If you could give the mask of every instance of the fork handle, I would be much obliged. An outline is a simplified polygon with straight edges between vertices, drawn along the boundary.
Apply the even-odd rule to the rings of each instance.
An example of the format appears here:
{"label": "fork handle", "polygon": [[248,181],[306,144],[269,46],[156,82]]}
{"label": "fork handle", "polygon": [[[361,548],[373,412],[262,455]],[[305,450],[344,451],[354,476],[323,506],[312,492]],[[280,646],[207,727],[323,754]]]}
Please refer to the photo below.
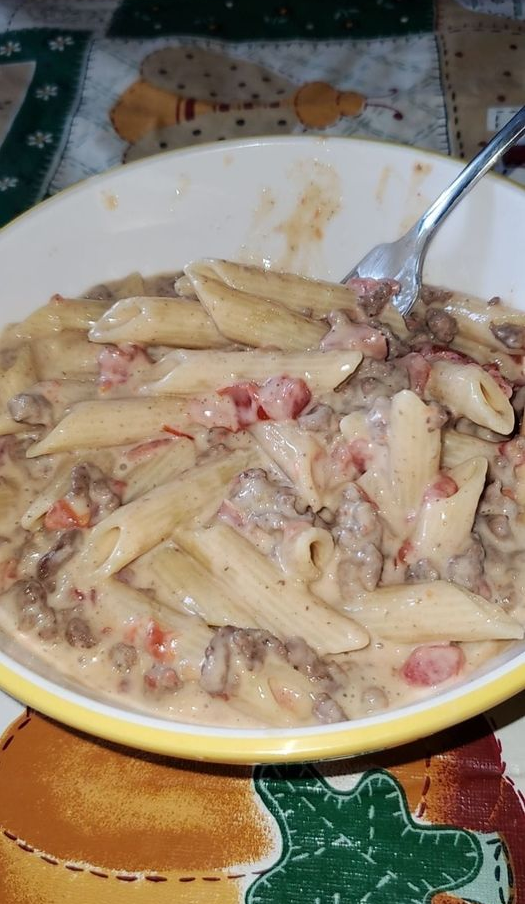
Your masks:
{"label": "fork handle", "polygon": [[525,105],[511,119],[465,167],[454,180],[438,197],[416,223],[412,229],[420,250],[424,248],[436,230],[449,213],[453,210],[461,198],[473,188],[486,172],[490,170],[506,151],[525,131]]}

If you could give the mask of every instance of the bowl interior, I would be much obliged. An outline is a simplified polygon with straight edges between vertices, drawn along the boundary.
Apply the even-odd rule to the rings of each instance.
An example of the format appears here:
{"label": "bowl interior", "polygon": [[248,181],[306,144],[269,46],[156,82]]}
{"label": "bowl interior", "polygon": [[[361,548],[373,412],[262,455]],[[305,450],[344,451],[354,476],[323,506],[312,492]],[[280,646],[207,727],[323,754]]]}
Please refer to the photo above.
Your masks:
{"label": "bowl interior", "polygon": [[[74,187],[16,220],[0,234],[0,270],[3,282],[1,323],[21,319],[55,292],[74,296],[95,283],[118,278],[136,269],[146,275],[179,268],[196,257],[224,257],[258,264],[266,263],[306,275],[339,280],[372,245],[397,238],[451,180],[461,167],[451,160],[412,149],[382,143],[334,138],[291,138],[222,143],[163,155],[107,173]],[[399,711],[341,726],[258,732],[184,726],[155,719],[110,705],[35,663],[15,642],[0,639],[0,684],[22,699],[80,728],[143,747],[202,758],[244,761],[302,758],[360,752],[412,738],[485,708],[525,685],[525,644],[515,645],[476,676],[428,700]],[[521,229],[525,206],[523,190],[491,176],[482,181],[450,217],[431,246],[425,269],[425,280],[488,298],[496,294],[518,307],[525,308],[525,282],[521,260]]]}

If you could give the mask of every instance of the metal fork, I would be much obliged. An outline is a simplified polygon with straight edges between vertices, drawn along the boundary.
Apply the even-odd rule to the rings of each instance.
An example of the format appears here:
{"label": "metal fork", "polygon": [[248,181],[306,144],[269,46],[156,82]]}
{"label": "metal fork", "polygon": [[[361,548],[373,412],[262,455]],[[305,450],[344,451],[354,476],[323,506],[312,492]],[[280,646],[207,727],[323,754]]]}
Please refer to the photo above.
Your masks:
{"label": "metal fork", "polygon": [[511,145],[515,143],[525,132],[525,107],[522,107],[514,116],[468,164],[439,196],[408,232],[395,242],[381,244],[375,247],[347,274],[342,283],[356,277],[382,279],[388,278],[396,280],[400,286],[399,292],[392,299],[393,303],[404,317],[408,314],[416,302],[421,289],[423,264],[430,241],[441,224],[458,203],[493,166]]}

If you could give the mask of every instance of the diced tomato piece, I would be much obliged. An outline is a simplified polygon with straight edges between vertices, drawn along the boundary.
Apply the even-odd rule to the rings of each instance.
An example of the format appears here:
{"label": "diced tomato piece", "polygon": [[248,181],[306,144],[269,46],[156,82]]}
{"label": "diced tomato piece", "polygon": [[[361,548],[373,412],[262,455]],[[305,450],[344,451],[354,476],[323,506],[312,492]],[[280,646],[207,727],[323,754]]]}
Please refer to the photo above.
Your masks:
{"label": "diced tomato piece", "polygon": [[4,592],[16,581],[18,576],[17,572],[18,566],[18,561],[14,558],[9,558],[0,564],[0,592]]}
{"label": "diced tomato piece", "polygon": [[[171,439],[166,437],[167,438],[157,439],[142,443],[127,451],[126,456],[129,460],[133,461],[148,457],[151,454],[155,452],[160,448],[165,447],[174,442]],[[165,430],[166,426],[161,429]]]}
{"label": "diced tomato piece", "polygon": [[130,644],[134,644],[136,640],[139,627],[137,624],[132,624],[124,629],[123,638],[124,642]]}
{"label": "diced tomato piece", "polygon": [[145,646],[147,651],[155,659],[160,662],[167,662],[173,658],[173,632],[169,632],[162,630],[156,622],[153,620],[149,622],[147,629]]}
{"label": "diced tomato piece", "polygon": [[303,411],[310,401],[311,397],[310,389],[303,379],[282,376],[269,378],[259,389],[259,404],[267,419],[276,421],[294,419]]}
{"label": "diced tomato piece", "polygon": [[[330,472],[330,477],[337,482],[342,479],[351,480],[355,480],[364,471],[357,471],[356,462],[364,465],[364,457],[361,450],[358,445],[352,450],[352,444],[340,439],[331,447],[329,461],[327,464]],[[358,443],[363,442],[360,440],[352,441]]]}
{"label": "diced tomato piece", "polygon": [[162,430],[176,437],[182,438],[186,438],[194,442],[195,437],[189,434],[172,427],[168,425],[163,425]]}
{"label": "diced tomato piece", "polygon": [[77,528],[84,528],[88,526],[90,521],[90,515],[89,511],[78,514],[65,499],[60,499],[52,505],[46,514],[44,520],[44,526],[46,530],[67,530]]}
{"label": "diced tomato piece", "polygon": [[521,436],[518,436],[513,439],[499,444],[498,451],[511,463],[513,467],[518,467],[525,463],[525,437]]}
{"label": "diced tomato piece", "polygon": [[410,385],[410,389],[421,396],[425,388],[430,374],[431,368],[429,363],[422,354],[416,352],[412,352],[398,359],[398,363],[404,365],[407,369]]}
{"label": "diced tomato piece", "polygon": [[472,363],[479,364],[471,357],[464,353],[446,346],[441,346],[430,343],[427,343],[419,348],[419,354],[430,361],[446,360],[459,363]]}
{"label": "diced tomato piece", "polygon": [[299,378],[292,378],[284,375],[279,377],[271,377],[261,385],[254,382],[246,382],[234,384],[220,389],[218,393],[221,396],[228,396],[235,404],[240,427],[247,427],[259,420],[273,420],[278,421],[294,419],[301,413],[311,399],[311,393],[305,381]]}
{"label": "diced tomato piece", "polygon": [[425,491],[423,498],[425,502],[431,502],[447,498],[455,494],[458,490],[458,485],[449,475],[443,474],[439,474],[437,478]]}
{"label": "diced tomato piece", "polygon": [[234,384],[223,388],[218,391],[218,396],[226,396],[231,399],[235,406],[240,427],[245,427],[254,423],[259,419],[258,412],[259,386],[254,382],[243,382]]}
{"label": "diced tomato piece", "polygon": [[130,344],[121,346],[105,346],[98,357],[100,370],[99,382],[102,390],[108,390],[114,386],[126,383],[134,371],[142,369],[151,362],[145,351],[139,346]]}
{"label": "diced tomato piece", "polygon": [[371,453],[369,443],[364,439],[361,438],[351,441],[348,447],[349,456],[351,461],[360,475],[366,471],[371,457]]}
{"label": "diced tomato piece", "polygon": [[226,523],[235,528],[238,529],[242,528],[245,524],[246,520],[242,513],[236,508],[230,500],[224,500],[217,512],[218,517]]}
{"label": "diced tomato piece", "polygon": [[111,478],[109,481],[110,488],[112,492],[120,498],[121,498],[124,491],[127,485],[127,482],[123,480]]}
{"label": "diced tomato piece", "polygon": [[406,683],[412,686],[429,687],[440,684],[459,674],[465,663],[465,657],[460,647],[449,644],[424,645],[414,649],[401,668],[401,674]]}
{"label": "diced tomato piece", "polygon": [[397,554],[396,559],[398,563],[406,564],[410,555],[413,550],[413,545],[409,539],[406,539],[402,544],[399,549]]}

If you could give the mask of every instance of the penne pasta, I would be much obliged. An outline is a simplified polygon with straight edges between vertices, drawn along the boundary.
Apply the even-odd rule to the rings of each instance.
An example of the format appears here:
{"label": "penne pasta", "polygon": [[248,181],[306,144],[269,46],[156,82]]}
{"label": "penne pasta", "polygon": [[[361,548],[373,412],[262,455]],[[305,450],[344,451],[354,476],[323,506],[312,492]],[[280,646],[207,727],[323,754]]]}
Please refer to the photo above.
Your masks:
{"label": "penne pasta", "polygon": [[281,566],[285,572],[307,582],[313,581],[326,570],[334,552],[334,544],[332,536],[328,530],[314,526],[307,522],[297,521],[291,522],[285,531],[279,553],[279,559]]}
{"label": "penne pasta", "polygon": [[12,526],[13,520],[18,518],[18,514],[20,510],[22,502],[20,488],[6,478],[0,478],[0,535],[8,533],[12,530]]}
{"label": "penne pasta", "polygon": [[[345,285],[306,278],[298,275],[217,259],[205,259],[187,265],[186,273],[190,280],[204,278],[219,281],[233,290],[275,302],[299,314],[306,314],[314,318],[323,318],[333,310],[345,310],[354,319],[360,320],[365,319],[364,313],[359,304],[359,292],[350,285]],[[382,319],[402,337],[408,333],[402,317],[392,305],[387,305],[382,312]],[[187,285],[181,282],[181,288]]]}
{"label": "penne pasta", "polygon": [[487,472],[487,460],[479,456],[459,464],[448,475],[457,486],[457,491],[445,498],[431,499],[424,503],[417,516],[410,537],[410,551],[406,559],[413,562],[427,558],[439,564],[446,563],[449,557],[462,553],[470,542],[474,519],[480,496],[484,486]]}
{"label": "penne pasta", "polygon": [[438,361],[433,363],[425,390],[426,397],[435,399],[448,408],[457,416],[465,416],[475,423],[501,434],[509,434],[514,426],[515,418],[513,409],[509,401],[492,376],[476,364],[467,364],[448,361]]}
{"label": "penne pasta", "polygon": [[26,530],[35,532],[41,525],[41,521],[53,504],[67,492],[70,482],[71,471],[74,465],[78,460],[77,456],[71,455],[62,460],[58,465],[44,490],[34,499],[21,517],[21,526]]}
{"label": "penne pasta", "polygon": [[40,441],[29,448],[27,455],[30,459],[40,455],[85,448],[99,448],[129,444],[151,435],[162,436],[166,425],[183,428],[188,422],[185,402],[165,399],[146,399],[123,399],[88,401],[77,403],[58,425]]}
{"label": "penne pasta", "polygon": [[151,568],[161,589],[160,594],[162,600],[167,606],[174,607],[179,611],[197,615],[209,625],[219,626],[234,625],[240,627],[264,627],[264,620],[257,618],[257,608],[244,606],[221,578],[220,574],[214,575],[196,559],[173,544],[168,544],[160,548],[154,555],[151,562]]}
{"label": "penne pasta", "polygon": [[135,272],[126,276],[115,285],[113,287],[113,294],[115,298],[119,300],[137,296],[141,296],[146,294],[145,289],[145,282],[140,273]]}
{"label": "penne pasta", "polygon": [[303,350],[318,347],[321,340],[328,330],[328,325],[315,322],[300,314],[291,311],[275,302],[234,290],[218,281],[194,275],[190,269],[187,274],[191,280],[199,300],[216,325],[221,334],[231,341],[254,347],[272,347],[287,351]]}
{"label": "penne pasta", "polygon": [[255,350],[246,352],[217,352],[211,359],[208,352],[194,351],[177,351],[168,354],[148,372],[148,381],[140,386],[139,392],[150,395],[160,395],[202,393],[222,388],[242,380],[263,381],[276,374],[284,374],[288,377],[303,379],[313,391],[322,392],[333,389],[345,381],[356,369],[362,359],[362,354],[358,352],[332,351],[325,352],[317,351],[284,353]]}
{"label": "penne pasta", "polygon": [[348,443],[358,440],[363,440],[368,443],[371,439],[369,426],[367,420],[366,413],[363,409],[358,409],[343,417],[339,423],[339,428],[343,436]]}
{"label": "penne pasta", "polygon": [[352,617],[358,620],[374,635],[386,640],[409,643],[476,641],[506,639],[522,639],[524,631],[521,625],[497,604],[446,581],[435,581],[428,583],[383,587],[361,598],[357,604],[346,607]]}
{"label": "penne pasta", "polygon": [[180,296],[193,299],[197,299],[197,295],[195,293],[191,282],[189,278],[185,275],[181,275],[176,279],[174,284],[175,292]]}
{"label": "penne pasta", "polygon": [[185,269],[186,276],[193,284],[193,279],[209,279],[220,282],[236,291],[276,302],[298,313],[312,311],[317,315],[324,316],[332,310],[348,308],[357,310],[358,294],[350,288],[337,284],[313,280],[293,274],[217,259],[205,259],[190,263]]}
{"label": "penne pasta", "polygon": [[148,631],[153,621],[162,631],[170,634],[170,651],[173,655],[173,664],[183,679],[194,680],[199,677],[204,654],[212,635],[210,628],[198,617],[177,612],[150,595],[141,592],[112,576],[100,582],[97,604],[104,609],[115,626],[125,626],[131,629],[129,633],[137,640],[148,645]]}
{"label": "penne pasta", "polygon": [[475,457],[481,456],[490,461],[498,454],[498,444],[467,434],[461,433],[453,429],[445,429],[442,434],[442,448],[441,463],[443,467],[450,469],[455,467]]}
{"label": "penne pasta", "polygon": [[158,440],[146,445],[154,446],[158,443],[162,444],[161,449],[143,450],[145,459],[123,474],[123,478],[125,485],[122,495],[123,502],[127,503],[136,499],[148,491],[168,482],[172,478],[194,466],[196,459],[195,442],[183,437]]}
{"label": "penne pasta", "polygon": [[0,436],[12,434],[27,430],[27,425],[15,421],[7,409],[7,404],[12,397],[26,390],[36,379],[36,374],[33,357],[30,346],[24,344],[15,349],[11,349],[3,351],[4,366],[0,371]]}
{"label": "penne pasta", "polygon": [[398,506],[404,517],[411,517],[419,506],[425,489],[430,485],[438,473],[441,448],[440,430],[429,428],[429,408],[416,394],[407,389],[393,396],[390,417],[389,442],[390,454],[390,476],[392,489],[391,496],[394,505]]}
{"label": "penne pasta", "polygon": [[77,331],[67,330],[46,338],[45,343],[39,339],[32,342],[32,349],[39,381],[70,379],[76,381],[83,379],[92,381],[99,374],[100,368],[99,362],[100,348],[88,341],[84,333]]}
{"label": "penne pasta", "polygon": [[175,526],[181,522],[200,516],[206,520],[218,509],[224,496],[226,484],[246,466],[247,456],[239,451],[221,459],[196,467],[192,471],[146,493],[138,499],[120,507],[89,531],[84,557],[87,564],[101,575],[110,576],[169,537]]}
{"label": "penne pasta", "polygon": [[108,306],[108,302],[89,299],[78,299],[66,298],[57,294],[52,297],[47,305],[38,309],[23,321],[8,328],[4,338],[11,339],[37,340],[67,330],[88,330],[102,315]]}
{"label": "penne pasta", "polygon": [[373,500],[394,534],[405,537],[422,500],[424,492],[436,477],[439,467],[441,444],[440,430],[429,429],[429,408],[414,392],[404,390],[393,396],[390,413],[390,424],[388,432],[388,452],[377,458],[357,482],[369,498]]}
{"label": "penne pasta", "polygon": [[323,449],[310,432],[289,422],[276,423],[262,422],[251,426],[250,431],[263,451],[291,481],[296,487],[301,502],[318,512],[323,506],[323,490],[315,472],[315,464],[323,458]]}
{"label": "penne pasta", "polygon": [[[510,349],[517,354],[525,353],[525,317],[524,313],[500,303],[493,305],[488,305],[486,301],[457,293],[453,293],[452,297],[444,304],[444,310],[456,319],[461,336],[479,345],[506,352]],[[498,332],[503,327],[512,327],[512,342],[510,346],[497,338]]]}
{"label": "penne pasta", "polygon": [[[256,609],[257,617],[262,619],[270,631],[282,639],[295,636],[299,630],[305,641],[321,654],[333,654],[364,647],[368,644],[368,634],[353,621],[325,604],[306,589],[302,583],[283,577],[283,573],[264,556],[257,552],[250,543],[226,525],[218,523],[210,527],[190,532],[178,530],[174,534],[177,544],[187,551],[213,574],[221,574],[223,581],[245,608]],[[244,565],[246,561],[250,561],[250,572],[246,571]]]}
{"label": "penne pasta", "polygon": [[174,345],[186,348],[221,348],[229,343],[218,331],[213,321],[199,303],[186,299],[142,296],[127,298],[117,302],[103,314],[91,328],[89,332],[89,339],[95,343],[140,343],[150,345]]}
{"label": "penne pasta", "polygon": [[311,681],[305,676],[284,662],[277,653],[270,651],[261,667],[250,671],[246,669],[241,656],[233,664],[232,671],[238,676],[235,686],[235,692],[230,699],[231,705],[242,713],[272,727],[281,728],[306,722],[311,715],[314,692]]}
{"label": "penne pasta", "polygon": [[522,354],[514,355],[482,345],[479,341],[465,338],[462,334],[458,334],[451,343],[451,347],[461,352],[480,365],[495,364],[503,377],[512,383],[521,383],[525,376],[524,362]]}

